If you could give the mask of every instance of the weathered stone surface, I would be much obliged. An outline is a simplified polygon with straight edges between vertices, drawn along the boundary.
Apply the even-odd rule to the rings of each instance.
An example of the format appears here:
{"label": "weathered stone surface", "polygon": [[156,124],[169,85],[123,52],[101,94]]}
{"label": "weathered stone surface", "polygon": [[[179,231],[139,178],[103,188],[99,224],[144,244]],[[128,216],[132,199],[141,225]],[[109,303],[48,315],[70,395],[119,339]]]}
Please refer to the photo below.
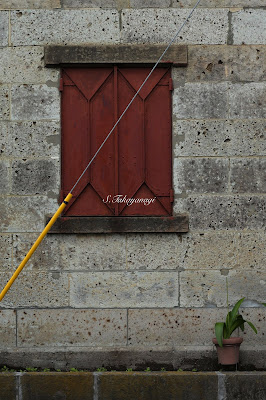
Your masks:
{"label": "weathered stone surface", "polygon": [[94,388],[93,375],[90,373],[78,373],[80,374],[72,373],[67,374],[61,373],[48,373],[41,374],[27,373],[20,376],[20,388],[23,395],[23,400],[29,400],[36,399],[40,400],[55,399],[62,400],[60,399],[69,400],[93,400],[94,398],[93,392]]}
{"label": "weathered stone surface", "polygon": [[16,9],[14,10],[20,9],[18,10],[25,9],[37,9],[41,8],[45,9],[54,8],[60,8],[60,0],[8,0],[1,0],[0,9],[8,10],[9,9]]}
{"label": "weathered stone surface", "polygon": [[[239,46],[219,45],[199,45],[197,46],[188,46],[188,64],[186,68],[173,69],[172,72],[174,83],[177,87],[178,82],[197,82],[228,81],[237,82],[241,81],[246,82],[258,82],[266,79],[266,46],[262,45],[243,45]],[[245,62],[248,58],[249,62]]]}
{"label": "weathered stone surface", "polygon": [[41,10],[31,11],[11,12],[12,42],[13,46],[28,45],[55,44],[70,44],[93,43],[97,42],[104,43],[117,43],[119,40],[119,15],[117,11],[113,10],[96,10],[91,10]]}
{"label": "weathered stone surface", "polygon": [[[56,121],[33,121],[29,122],[25,122],[17,122],[3,123],[2,127],[2,131],[5,131],[6,138],[2,145],[6,147],[3,150],[3,154],[7,156],[28,158],[29,157],[40,157],[46,156],[59,161],[60,153],[60,123]],[[0,148],[1,146],[1,135],[0,137]],[[1,123],[0,128],[1,130]]]}
{"label": "weathered stone surface", "polygon": [[0,48],[0,56],[1,60],[0,69],[0,83],[21,83],[25,84],[42,83],[47,83],[47,85],[56,86],[59,78],[59,70],[44,68],[43,58],[44,54],[43,47],[29,46],[21,47],[6,47]]}
{"label": "weathered stone surface", "polygon": [[252,400],[261,400],[266,397],[266,376],[265,372],[258,372],[255,380],[251,372],[243,372],[239,374],[231,372],[233,373],[226,373],[225,388],[228,398],[231,398],[237,400],[247,399]]}
{"label": "weathered stone surface", "polygon": [[178,306],[178,272],[155,272],[116,272],[94,273],[87,274],[83,273],[75,274],[70,274],[70,303],[71,307],[81,308],[86,307],[95,307],[99,308],[112,307],[171,307]]}
{"label": "weathered stone surface", "polygon": [[[42,272],[35,272],[29,271],[26,266],[11,287],[1,302],[1,307],[6,308],[15,307],[13,308],[22,307],[45,307],[49,308],[54,307],[64,307],[69,305],[68,276],[59,272],[48,273]],[[0,281],[1,287],[4,287],[12,274],[0,273]]]}
{"label": "weathered stone surface", "polygon": [[168,372],[164,373],[139,373],[135,372],[126,374],[111,373],[99,375],[98,400],[110,400],[114,399],[119,400],[144,400],[149,399],[160,400],[164,399],[171,400],[181,399],[179,400],[191,399],[204,400],[217,398],[217,377],[214,372],[211,376],[203,375],[199,376],[198,374],[189,373]]}
{"label": "weathered stone surface", "polygon": [[[219,0],[219,7],[251,7],[256,7],[263,6],[265,5],[264,0]],[[195,0],[173,0],[172,3],[172,7],[183,8],[190,7],[194,7],[196,3]],[[215,9],[217,6],[217,0],[203,0],[199,3],[198,7],[210,8],[214,7]]]}
{"label": "weathered stone surface", "polygon": [[6,373],[0,375],[0,385],[1,389],[0,394],[0,400],[15,400],[17,399],[16,392],[16,376],[12,373]]}
{"label": "weathered stone surface", "polygon": [[265,227],[266,219],[264,211],[266,206],[266,202],[264,198],[259,196],[206,196],[194,197],[190,196],[186,199],[177,199],[174,208],[175,213],[185,212],[189,213],[190,223],[190,229],[202,230],[217,229],[243,229],[247,228],[252,229],[262,229]]}
{"label": "weathered stone surface", "polygon": [[[265,306],[260,308],[240,308],[240,313],[244,319],[253,323],[256,328],[258,332],[257,334],[250,328],[248,324],[245,324],[245,330],[239,334],[245,339],[241,345],[241,350],[250,349],[259,349],[265,348],[266,344],[265,332],[266,330],[266,310]],[[257,295],[254,293],[254,297]]]}
{"label": "weathered stone surface", "polygon": [[108,309],[104,310],[66,310],[39,310],[37,313],[36,310],[22,310],[18,311],[18,345],[23,347],[40,346],[52,347],[65,346],[103,346],[107,347],[127,344],[127,314],[126,310],[112,310]]}
{"label": "weathered stone surface", "polygon": [[[59,261],[60,260],[58,248],[60,244],[59,238],[49,235],[51,236],[46,236],[27,263],[26,271],[56,270],[58,270],[62,268]],[[17,267],[24,258],[38,237],[37,233],[32,234],[13,234],[12,238],[13,238],[12,248],[13,250],[13,269]]]}
{"label": "weathered stone surface", "polygon": [[180,306],[183,307],[225,307],[227,303],[226,296],[226,277],[227,275],[229,286],[229,301],[230,305],[234,305],[240,298],[244,297],[249,300],[257,300],[259,303],[265,301],[265,289],[266,275],[265,271],[251,271],[245,270],[241,275],[238,270],[221,271],[213,270],[209,271],[207,270],[203,271],[184,271],[180,273]]}
{"label": "weathered stone surface", "polygon": [[[7,46],[8,44],[8,12],[2,11],[0,13],[0,46]],[[1,7],[0,5],[0,9],[1,11]]]}
{"label": "weathered stone surface", "polygon": [[212,309],[210,308],[196,309],[185,308],[187,309],[130,309],[128,312],[128,343],[132,346],[148,346],[152,347],[159,346],[173,347],[180,346],[207,346],[211,344],[214,336],[214,327],[216,322],[224,317],[224,309]]}
{"label": "weathered stone surface", "polygon": [[[46,46],[44,54],[45,54],[44,62],[47,67],[53,66],[57,66],[61,64],[92,64],[96,65],[103,64],[111,64],[115,63],[122,64],[140,63],[145,64],[155,64],[165,49],[165,46],[161,45],[144,44],[120,44],[118,45],[88,45],[66,46],[58,45]],[[174,66],[183,66],[187,65],[187,46],[181,45],[172,45],[162,60],[160,64],[167,62],[172,62]]]}
{"label": "weathered stone surface", "polygon": [[0,86],[0,120],[5,120],[9,119],[10,114],[9,99],[9,88],[4,86]]}
{"label": "weathered stone surface", "polygon": [[153,234],[139,234],[137,235],[133,234],[127,235],[127,268],[134,270],[162,270],[177,269],[180,267],[186,251],[186,242],[179,236],[175,234]]}
{"label": "weathered stone surface", "polygon": [[53,213],[58,209],[58,204],[56,200],[48,199],[43,196],[23,196],[19,197],[8,197],[3,199],[0,204],[0,232],[41,232],[44,227],[44,216],[47,212],[47,209]]}
{"label": "weathered stone surface", "polygon": [[7,161],[0,161],[0,181],[1,195],[8,194],[10,193],[10,189],[9,174],[9,162]]}
{"label": "weathered stone surface", "polygon": [[65,235],[60,241],[60,237],[52,235],[57,241],[58,248],[58,252],[60,255],[60,268],[64,270],[86,271],[87,270],[97,271],[102,270],[124,270],[127,268],[126,263],[126,238],[119,235],[109,235],[99,234],[95,235],[91,234],[92,235]]}
{"label": "weathered stone surface", "polygon": [[161,8],[166,8],[170,7],[171,3],[171,0],[144,0],[146,1],[140,0],[130,0],[130,7],[133,8],[158,8],[163,9]]}
{"label": "weathered stone surface", "polygon": [[222,83],[208,83],[204,84],[200,83],[188,83],[174,91],[173,100],[173,113],[177,119],[187,119],[222,118],[226,118],[228,114],[227,93],[228,89],[227,82]]}
{"label": "weathered stone surface", "polygon": [[235,234],[227,231],[223,232],[217,232],[213,231],[213,232],[192,233],[182,240],[187,240],[187,250],[182,267],[189,269],[222,269],[235,268],[238,262],[239,253],[235,239]]}
{"label": "weathered stone surface", "polygon": [[198,121],[180,120],[174,120],[173,127],[173,138],[174,152],[175,156],[253,156],[251,155],[261,156],[266,155],[266,138],[265,134],[266,128],[266,120],[237,120],[233,121],[205,120]]}
{"label": "weathered stone surface", "polygon": [[266,112],[266,85],[265,81],[260,83],[234,84],[231,85],[229,91],[229,112],[230,118],[265,118]]}
{"label": "weathered stone surface", "polygon": [[[174,36],[178,29],[190,13],[186,10],[170,9],[160,9],[122,10],[122,42],[131,43],[168,43],[170,38]],[[199,9],[194,13],[181,34],[177,39],[177,43],[194,44],[225,44],[227,40],[228,21],[227,10],[223,9],[211,9],[207,10]]]}
{"label": "weathered stone surface", "polygon": [[60,166],[59,168],[59,161],[37,160],[25,160],[21,161],[14,161],[12,164],[12,193],[18,195],[31,195],[45,194],[49,192],[53,192],[55,196],[58,195],[59,183],[60,180],[59,175]]}
{"label": "weathered stone surface", "polygon": [[262,231],[242,232],[236,234],[235,240],[237,247],[237,259],[238,267],[242,269],[264,269],[265,262],[266,256],[266,249],[265,245],[266,239],[266,235],[264,229]]}
{"label": "weathered stone surface", "polygon": [[59,92],[56,87],[50,87],[46,85],[20,85],[18,86],[13,86],[11,90],[11,99],[12,109],[11,118],[14,120],[32,120],[53,119],[60,120],[60,101]]}
{"label": "weathered stone surface", "polygon": [[117,2],[117,0],[61,0],[62,8],[111,8],[116,8]]}
{"label": "weathered stone surface", "polygon": [[16,311],[14,310],[0,310],[1,335],[0,348],[5,348],[9,347],[16,346]]}
{"label": "weathered stone surface", "polygon": [[0,234],[0,245],[1,251],[0,266],[0,270],[3,271],[7,271],[10,267],[12,264],[12,236],[7,234]]}
{"label": "weathered stone surface", "polygon": [[193,158],[189,159],[179,158],[175,158],[173,168],[174,192],[179,194],[182,193],[220,193],[228,191],[229,169],[229,160],[216,158]]}
{"label": "weathered stone surface", "polygon": [[231,177],[230,179],[231,191],[235,193],[265,193],[266,189],[266,160],[257,158],[249,158],[245,159],[231,159],[230,170],[231,168]]}
{"label": "weathered stone surface", "polygon": [[241,10],[232,14],[232,26],[233,44],[266,44],[266,10],[262,9],[244,9],[246,10]]}

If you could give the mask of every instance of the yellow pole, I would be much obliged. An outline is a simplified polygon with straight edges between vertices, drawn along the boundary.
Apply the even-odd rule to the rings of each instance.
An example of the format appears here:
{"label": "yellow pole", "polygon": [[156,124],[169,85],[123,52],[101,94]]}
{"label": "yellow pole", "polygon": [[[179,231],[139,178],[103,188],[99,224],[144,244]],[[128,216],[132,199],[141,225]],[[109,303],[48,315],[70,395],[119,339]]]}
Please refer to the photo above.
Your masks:
{"label": "yellow pole", "polygon": [[72,193],[69,193],[64,200],[58,209],[44,229],[27,254],[13,275],[8,282],[5,287],[0,294],[0,300],[1,302],[7,292],[10,288],[15,280],[35,251],[43,239],[49,231],[60,215],[72,197]]}

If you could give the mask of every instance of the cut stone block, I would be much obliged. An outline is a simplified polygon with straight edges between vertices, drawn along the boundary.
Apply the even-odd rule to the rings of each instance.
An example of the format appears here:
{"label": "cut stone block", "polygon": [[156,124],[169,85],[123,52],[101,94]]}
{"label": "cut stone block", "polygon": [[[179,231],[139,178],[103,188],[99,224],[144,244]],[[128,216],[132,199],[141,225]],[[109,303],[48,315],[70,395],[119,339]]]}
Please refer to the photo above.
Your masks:
{"label": "cut stone block", "polygon": [[[183,9],[175,9],[171,8],[165,9],[152,9],[133,10],[128,9],[122,11],[122,42],[131,43],[168,43],[188,16],[190,11]],[[198,9],[196,14],[195,12],[176,41],[180,44],[225,44],[227,41],[228,19],[228,11],[224,9]]]}
{"label": "cut stone block", "polygon": [[50,87],[46,85],[22,85],[18,86],[13,86],[11,90],[12,118],[14,120],[32,120],[51,119],[60,120],[60,101],[59,92],[56,87]]}
{"label": "cut stone block", "polygon": [[119,25],[119,13],[115,10],[102,10],[92,9],[86,10],[32,10],[15,12],[11,11],[11,27],[12,31],[11,40],[13,46],[29,45],[33,46],[40,45],[62,44],[65,45],[69,44],[96,43],[118,43],[120,34]]}
{"label": "cut stone block", "polygon": [[249,300],[255,300],[259,302],[265,301],[265,291],[266,275],[265,271],[251,271],[245,270],[241,274],[239,270],[219,271],[215,270],[209,271],[207,270],[203,271],[184,271],[180,273],[180,307],[226,307],[227,303],[226,286],[226,277],[228,278],[229,292],[229,304],[233,305],[239,300],[244,297]]}
{"label": "cut stone block", "polygon": [[[0,316],[1,336],[0,347],[1,349],[5,349],[8,347],[16,346],[16,311],[14,310],[0,310]],[[1,391],[2,393],[2,389],[1,387]]]}
{"label": "cut stone block", "polygon": [[71,346],[84,346],[109,347],[127,344],[127,314],[126,310],[112,310],[108,309],[104,310],[73,310],[69,309],[59,310],[26,310],[18,310],[18,345],[23,347],[40,346],[50,347]]}
{"label": "cut stone block", "polygon": [[[119,0],[69,0],[61,0],[62,8],[116,8],[117,3]],[[124,0],[120,0],[121,3]]]}
{"label": "cut stone block", "polygon": [[266,138],[265,134],[266,128],[266,120],[237,120],[233,121],[205,120],[198,121],[178,120],[177,121],[174,116],[173,131],[174,156],[206,156],[253,156],[251,155],[261,156],[266,155]]}
{"label": "cut stone block", "polygon": [[12,9],[16,9],[14,10],[21,9],[37,9],[42,8],[40,9],[60,8],[60,0],[19,0],[19,3],[18,0],[1,0],[0,9],[6,9],[4,10]]}
{"label": "cut stone block", "polygon": [[229,90],[229,106],[230,118],[265,118],[266,112],[266,82],[257,83],[237,84],[231,84]]}
{"label": "cut stone block", "polygon": [[159,272],[116,272],[94,273],[84,274],[86,273],[70,274],[70,305],[75,308],[92,307],[102,308],[109,307],[173,307],[178,306],[179,302],[178,295],[178,272]]}
{"label": "cut stone block", "polygon": [[0,86],[0,120],[8,120],[10,116],[9,95],[10,96],[9,92],[9,88],[4,86]]}
{"label": "cut stone block", "polygon": [[149,234],[127,234],[127,269],[138,270],[160,270],[179,269],[186,251],[186,242],[181,239],[177,234],[158,234],[153,233]]}
{"label": "cut stone block", "polygon": [[12,265],[12,247],[13,245],[12,240],[12,236],[8,234],[0,234],[0,245],[1,251],[0,266],[0,270],[3,271],[7,271]]}
{"label": "cut stone block", "polygon": [[84,234],[74,235],[69,234],[57,239],[58,247],[58,251],[60,255],[60,268],[64,270],[85,271],[92,270],[90,271],[108,270],[126,270],[126,240],[124,236],[116,235],[92,234],[88,235]]}
{"label": "cut stone block", "polygon": [[262,159],[254,158],[248,158],[246,159],[231,159],[231,176],[230,180],[231,188],[232,192],[237,193],[266,193],[266,160]]}
{"label": "cut stone block", "polygon": [[43,59],[44,55],[44,51],[42,47],[30,46],[25,46],[21,47],[6,47],[0,48],[0,56],[1,60],[0,69],[0,81],[3,83],[21,83],[25,84],[42,83],[46,83],[51,86],[58,87],[59,74],[59,70],[48,68],[50,69],[45,68]]}
{"label": "cut stone block", "polygon": [[233,44],[266,44],[266,10],[262,9],[244,9],[237,12],[232,13],[232,20],[231,22],[232,26]]}
{"label": "cut stone block", "polygon": [[228,191],[229,169],[229,161],[225,159],[213,158],[192,158],[188,159],[180,158],[174,158],[174,164],[173,171],[174,189],[175,193],[220,193]]}
{"label": "cut stone block", "polygon": [[24,161],[16,161],[12,163],[12,193],[18,195],[31,195],[45,194],[49,192],[54,192],[56,197],[60,183],[59,172],[60,168],[59,165],[59,161],[35,160],[30,160]]}
{"label": "cut stone block", "polygon": [[[1,307],[6,308],[31,307],[53,308],[60,307],[65,307],[69,305],[69,295],[68,276],[59,272],[46,273],[44,272],[38,272],[38,273],[28,270],[26,265],[24,269],[20,274],[1,302]],[[0,285],[4,288],[12,274],[0,273]]]}
{"label": "cut stone block", "polygon": [[[8,44],[8,31],[9,27],[8,26],[9,22],[9,17],[8,12],[2,11],[0,13],[0,46],[7,46]],[[0,4],[0,6],[0,11],[2,8]]]}
{"label": "cut stone block", "polygon": [[182,87],[177,88],[174,92],[173,99],[173,113],[176,119],[190,119],[227,118],[228,114],[227,94],[228,86],[226,82],[220,83],[208,83],[204,84],[200,83],[187,83]]}
{"label": "cut stone block", "polygon": [[0,161],[0,181],[1,195],[9,194],[10,193],[10,189],[9,172],[9,162],[7,161]]}

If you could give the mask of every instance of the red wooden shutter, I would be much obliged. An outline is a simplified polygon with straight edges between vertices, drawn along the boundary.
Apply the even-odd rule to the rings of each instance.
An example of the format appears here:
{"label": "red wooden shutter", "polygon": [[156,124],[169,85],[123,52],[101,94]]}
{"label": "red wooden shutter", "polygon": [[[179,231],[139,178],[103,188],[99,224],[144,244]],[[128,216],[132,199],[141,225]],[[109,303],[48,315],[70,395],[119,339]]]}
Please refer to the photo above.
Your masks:
{"label": "red wooden shutter", "polygon": [[[154,72],[94,161],[89,170],[84,176],[74,192],[74,198],[66,210],[65,215],[71,216],[158,215],[171,215],[172,210],[171,197],[172,170],[171,151],[171,77],[170,68],[158,68]],[[150,68],[119,68],[115,66],[106,68],[65,68],[62,73],[63,82],[62,103],[62,195],[67,194],[85,167],[130,101],[150,71]],[[144,205],[143,199],[155,199],[148,205]],[[126,199],[134,199],[133,205],[126,205]],[[117,195],[121,195],[119,204],[118,199]],[[109,202],[102,202],[108,198]]]}

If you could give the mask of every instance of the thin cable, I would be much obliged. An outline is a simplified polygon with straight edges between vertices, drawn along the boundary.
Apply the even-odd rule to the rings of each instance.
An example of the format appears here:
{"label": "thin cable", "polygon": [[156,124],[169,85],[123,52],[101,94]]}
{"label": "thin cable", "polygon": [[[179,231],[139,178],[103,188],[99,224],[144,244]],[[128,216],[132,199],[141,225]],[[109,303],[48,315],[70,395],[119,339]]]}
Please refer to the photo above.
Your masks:
{"label": "thin cable", "polygon": [[201,0],[198,0],[188,16],[181,26],[177,32],[171,40],[166,48],[158,60],[155,64],[152,69],[143,82],[133,97],[112,128],[98,149],[87,165],[86,167],[72,188],[69,193],[72,193],[86,172],[100,151],[114,130],[137,96],[151,75],[158,65],[169,48],[175,40],[184,26],[188,21],[197,7]]}

